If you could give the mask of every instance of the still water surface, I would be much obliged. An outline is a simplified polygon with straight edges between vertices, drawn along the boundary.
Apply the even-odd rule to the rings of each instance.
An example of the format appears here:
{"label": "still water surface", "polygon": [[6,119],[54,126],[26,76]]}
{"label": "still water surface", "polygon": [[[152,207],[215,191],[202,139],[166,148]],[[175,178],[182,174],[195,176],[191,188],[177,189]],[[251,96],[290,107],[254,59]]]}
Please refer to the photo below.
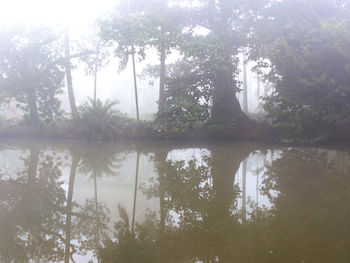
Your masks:
{"label": "still water surface", "polygon": [[4,140],[0,141],[0,262],[98,262],[145,263],[226,262],[350,262],[350,148],[345,147],[321,148],[288,148],[248,142],[175,143],[165,142],[154,142],[86,143],[75,141]]}

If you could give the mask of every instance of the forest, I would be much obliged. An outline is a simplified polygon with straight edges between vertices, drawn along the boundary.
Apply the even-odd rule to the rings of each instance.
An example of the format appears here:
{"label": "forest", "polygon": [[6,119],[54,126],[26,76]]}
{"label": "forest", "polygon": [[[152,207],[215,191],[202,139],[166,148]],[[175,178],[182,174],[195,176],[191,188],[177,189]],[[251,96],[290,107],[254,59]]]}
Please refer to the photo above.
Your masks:
{"label": "forest", "polygon": [[[95,21],[89,33],[77,40],[72,41],[70,27],[27,24],[5,25],[0,27],[0,136],[18,136],[60,138],[82,138],[90,140],[113,140],[123,138],[170,139],[185,138],[215,138],[272,140],[289,143],[312,143],[324,141],[347,141],[350,137],[350,1],[346,0],[131,0],[116,2],[115,7]],[[136,119],[115,109],[117,101],[100,99],[97,94],[105,89],[99,83],[100,73],[115,57],[120,61],[112,74],[119,74],[130,64],[133,70],[129,77],[133,82],[133,86],[127,87],[133,91]],[[138,85],[141,77],[151,80],[158,90],[157,113],[149,120],[140,119]],[[94,96],[86,98],[86,102],[80,105],[76,103],[76,71],[79,67],[93,80]],[[248,102],[247,67],[248,62],[256,77],[259,111],[253,114],[248,112],[247,106]],[[23,113],[20,118],[8,119],[7,105],[12,105]],[[68,95],[70,111],[62,109],[62,95]],[[138,71],[141,62],[149,64],[142,72]],[[263,91],[266,86],[270,87],[269,92]]]}

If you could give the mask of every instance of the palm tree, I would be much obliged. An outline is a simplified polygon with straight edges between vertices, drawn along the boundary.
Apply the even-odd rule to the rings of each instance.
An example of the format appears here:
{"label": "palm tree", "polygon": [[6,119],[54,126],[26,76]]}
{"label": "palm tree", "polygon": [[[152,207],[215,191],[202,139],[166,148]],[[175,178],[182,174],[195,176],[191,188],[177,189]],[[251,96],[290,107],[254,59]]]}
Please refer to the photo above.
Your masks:
{"label": "palm tree", "polygon": [[135,101],[136,111],[138,125],[140,123],[139,112],[138,96],[137,83],[136,71],[135,58],[135,53],[134,46],[132,46],[132,55],[133,73],[134,87],[135,97]]}
{"label": "palm tree", "polygon": [[[135,101],[137,120],[139,124],[139,112],[138,97],[137,78],[136,69],[135,54],[135,50],[134,45],[132,45],[131,50],[132,61],[133,71],[134,90],[135,94]],[[119,73],[124,70],[127,66],[129,61],[129,56],[130,52],[129,49],[128,49],[123,52],[123,55],[120,61],[119,66],[118,73]]]}
{"label": "palm tree", "polygon": [[65,60],[66,82],[68,91],[69,100],[71,109],[72,117],[75,119],[79,118],[79,114],[76,105],[73,87],[72,80],[71,68],[71,64],[70,57],[71,59],[70,50],[70,38],[69,29],[67,28],[64,35],[64,40]]}
{"label": "palm tree", "polygon": [[243,54],[243,109],[244,113],[248,114],[248,93],[247,76],[247,62],[245,54]]}
{"label": "palm tree", "polygon": [[95,106],[97,98],[97,81],[98,67],[98,63],[99,47],[99,42],[97,37],[96,43],[95,58],[94,65],[95,63],[94,76],[94,98],[93,96],[94,106]]}
{"label": "palm tree", "polygon": [[65,263],[69,263],[69,259],[71,258],[70,248],[71,248],[70,240],[71,242],[71,223],[73,204],[72,206],[73,196],[74,184],[75,180],[76,172],[80,159],[80,155],[74,152],[72,152],[72,160],[70,173],[69,182],[67,201],[66,214],[66,225],[65,229],[66,233],[65,242]]}

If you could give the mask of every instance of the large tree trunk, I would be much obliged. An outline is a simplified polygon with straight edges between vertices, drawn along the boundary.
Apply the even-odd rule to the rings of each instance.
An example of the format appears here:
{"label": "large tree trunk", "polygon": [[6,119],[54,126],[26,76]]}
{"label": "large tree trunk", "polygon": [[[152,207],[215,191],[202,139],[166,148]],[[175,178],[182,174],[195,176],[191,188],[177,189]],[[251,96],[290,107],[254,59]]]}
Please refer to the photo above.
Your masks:
{"label": "large tree trunk", "polygon": [[70,38],[68,28],[65,33],[64,45],[65,53],[65,64],[66,78],[68,93],[71,110],[72,116],[75,119],[79,118],[79,116],[76,105],[72,81],[71,67],[70,56]]}
{"label": "large tree trunk", "polygon": [[229,9],[226,5],[226,1],[219,1],[219,8],[218,8],[215,0],[208,1],[208,18],[210,26],[214,33],[220,41],[221,49],[217,49],[218,55],[217,53],[218,60],[213,62],[221,66],[216,71],[212,80],[213,82],[213,95],[212,118],[214,122],[229,125],[247,119],[247,116],[242,111],[238,100],[235,95],[238,90],[237,85],[233,77],[233,73],[238,70],[234,68],[233,63],[230,58],[232,57],[232,46],[228,38],[232,30],[229,21]]}
{"label": "large tree trunk", "polygon": [[213,248],[214,257],[215,256],[219,257],[219,262],[233,262],[232,257],[232,247],[230,242],[227,242],[227,233],[222,232],[223,228],[219,228],[214,226],[232,225],[233,220],[231,207],[233,207],[239,195],[234,186],[235,176],[237,173],[243,160],[248,157],[255,147],[251,145],[237,143],[234,147],[225,145],[225,143],[221,143],[209,148],[211,153],[211,171],[214,194],[207,211],[207,215],[204,219],[207,225],[212,226],[210,230],[216,239]]}
{"label": "large tree trunk", "polygon": [[234,186],[235,176],[239,169],[241,164],[249,155],[254,149],[251,145],[246,145],[239,143],[236,144],[235,147],[228,146],[223,143],[216,145],[210,149],[212,158],[212,165],[211,169],[213,181],[213,189],[215,193],[215,197],[213,200],[213,207],[215,212],[213,215],[215,219],[219,214],[221,219],[229,216],[229,208],[237,197],[239,193],[234,191]]}
{"label": "large tree trunk", "polygon": [[39,152],[40,152],[38,148],[34,146],[34,147],[30,149],[30,154],[28,174],[28,181],[32,182],[30,183],[35,183],[35,182],[37,178],[37,171],[39,159]]}
{"label": "large tree trunk", "polygon": [[257,99],[261,98],[260,97],[260,76],[258,72],[257,77]]}
{"label": "large tree trunk", "polygon": [[36,93],[34,89],[28,92],[28,104],[29,108],[30,120],[33,124],[37,123],[39,120],[38,112],[37,108]]}
{"label": "large tree trunk", "polygon": [[217,122],[227,123],[232,121],[236,122],[237,121],[246,120],[247,116],[243,113],[239,102],[235,94],[235,84],[233,78],[233,67],[229,62],[225,67],[217,72],[213,82],[214,85],[213,94],[212,119]]}
{"label": "large tree trunk", "polygon": [[158,107],[159,112],[162,112],[164,108],[165,100],[165,66],[166,54],[166,50],[164,40],[164,34],[165,36],[164,28],[165,27],[161,26],[160,46],[160,70],[159,75],[160,73],[159,86],[159,109]]}
{"label": "large tree trunk", "polygon": [[77,168],[79,163],[80,157],[77,157],[76,154],[72,154],[72,161],[69,182],[67,201],[66,214],[66,223],[65,230],[66,234],[65,241],[65,258],[64,263],[69,263],[69,260],[71,256],[70,251],[71,243],[71,221],[73,205],[72,206],[73,198],[73,193],[75,178]]}

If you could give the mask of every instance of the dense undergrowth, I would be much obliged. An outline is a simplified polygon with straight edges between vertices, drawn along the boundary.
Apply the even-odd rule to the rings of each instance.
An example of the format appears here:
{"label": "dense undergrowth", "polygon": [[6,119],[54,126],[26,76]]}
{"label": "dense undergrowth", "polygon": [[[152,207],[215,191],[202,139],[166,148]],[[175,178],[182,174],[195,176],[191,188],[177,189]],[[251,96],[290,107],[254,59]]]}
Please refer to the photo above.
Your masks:
{"label": "dense undergrowth", "polygon": [[68,116],[63,115],[50,122],[43,120],[33,123],[24,116],[22,120],[15,122],[10,122],[0,119],[0,136],[55,138],[95,140],[142,139],[240,139],[271,140],[286,143],[300,143],[305,144],[329,141],[347,141],[350,136],[350,125],[344,122],[340,125],[335,122],[328,122],[322,121],[321,116],[306,108],[292,114],[288,110],[284,112],[284,107],[277,108],[278,104],[273,104],[271,97],[265,104],[266,113],[262,114],[249,115],[246,120],[234,122],[216,122],[209,118],[197,119],[196,114],[201,114],[197,111],[179,113],[179,107],[170,108],[157,117],[154,121],[137,121],[114,109],[117,102],[96,100],[96,102],[90,99],[86,103],[79,107],[79,118],[74,119]]}

